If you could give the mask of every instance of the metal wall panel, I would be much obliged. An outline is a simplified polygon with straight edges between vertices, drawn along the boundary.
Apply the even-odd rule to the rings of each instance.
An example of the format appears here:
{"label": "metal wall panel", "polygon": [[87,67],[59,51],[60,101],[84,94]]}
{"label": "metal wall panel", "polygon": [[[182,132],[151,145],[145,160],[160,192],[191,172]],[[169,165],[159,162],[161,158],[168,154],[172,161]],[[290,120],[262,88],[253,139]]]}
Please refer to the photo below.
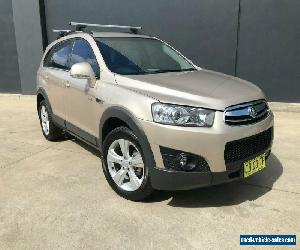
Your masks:
{"label": "metal wall panel", "polygon": [[240,26],[238,52],[237,71],[237,75],[242,78],[252,81],[261,87],[272,101],[300,102],[300,0],[241,0]]}
{"label": "metal wall panel", "polygon": [[[233,75],[236,71],[237,76],[255,83],[263,89],[271,101],[300,102],[300,0],[201,0],[189,0],[185,1],[177,0],[152,1],[140,0],[123,1],[119,0],[87,0],[83,1],[65,0],[44,0],[45,4],[46,27],[49,42],[55,40],[52,28],[70,28],[67,24],[70,20],[84,22],[109,24],[142,25],[144,33],[162,38],[182,52],[199,66]],[[30,4],[13,0],[13,3],[24,7],[17,9],[15,20],[17,27],[16,33],[19,56],[19,63],[14,33],[15,29],[11,1],[0,0],[0,19],[3,26],[0,31],[0,66],[1,70],[0,87],[0,92],[18,92],[21,88],[21,81],[23,93],[33,93],[35,72],[41,56],[41,33],[37,1],[31,0]],[[30,36],[35,45],[20,32],[24,30],[31,30]],[[31,66],[27,67],[26,58],[31,58]],[[240,1],[240,18],[238,20],[239,6]],[[22,27],[22,25],[22,19],[27,20]],[[19,64],[21,74],[21,80],[19,74]],[[37,27],[32,30],[30,26]],[[237,33],[239,38],[237,44]]]}
{"label": "metal wall panel", "polygon": [[24,1],[16,0],[12,0],[14,22],[16,42],[18,54],[19,69],[20,75],[21,85],[21,89],[23,94],[31,94],[36,92],[36,73],[39,66],[40,61],[43,54],[42,41],[42,37],[40,21],[39,6],[39,2],[35,0],[28,0]]}
{"label": "metal wall panel", "polygon": [[234,74],[236,41],[237,18],[238,8],[238,0],[190,0],[186,1],[178,0],[151,0],[153,1],[139,0],[122,1],[118,0],[91,0],[79,1],[67,0],[63,1],[57,0],[45,1],[49,41],[55,40],[55,34],[51,33],[53,28],[68,28],[67,24],[70,20],[82,22],[109,24],[136,25],[142,25],[144,33],[156,36],[166,41],[182,52],[199,66],[224,72],[230,74]]}
{"label": "metal wall panel", "polygon": [[0,0],[0,25],[1,23],[0,35],[0,92],[20,92],[21,90],[18,61],[16,44],[15,37],[13,20],[12,7],[11,1],[5,0]]}

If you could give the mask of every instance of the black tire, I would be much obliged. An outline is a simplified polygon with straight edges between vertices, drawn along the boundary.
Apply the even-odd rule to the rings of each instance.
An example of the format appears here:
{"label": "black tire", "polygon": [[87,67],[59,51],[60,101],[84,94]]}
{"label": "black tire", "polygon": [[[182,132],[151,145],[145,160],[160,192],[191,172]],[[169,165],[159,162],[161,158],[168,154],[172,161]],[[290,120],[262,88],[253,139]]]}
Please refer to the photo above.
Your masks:
{"label": "black tire", "polygon": [[[63,130],[55,125],[52,118],[52,114],[48,104],[45,100],[42,100],[39,105],[38,112],[42,132],[45,138],[50,141],[55,141],[63,138]],[[42,107],[46,107],[45,108],[48,114],[49,126],[49,132],[47,135],[43,129],[42,122],[41,113]]]}
{"label": "black tire", "polygon": [[108,150],[111,144],[115,141],[119,139],[125,139],[133,143],[138,149],[142,156],[143,161],[145,164],[145,157],[147,157],[143,152],[137,137],[129,128],[125,127],[118,127],[110,132],[106,137],[103,144],[103,150],[102,165],[103,171],[107,181],[114,191],[124,198],[130,200],[135,201],[139,201],[143,200],[149,196],[154,190],[151,184],[149,174],[149,167],[144,164],[144,179],[141,185],[137,190],[133,191],[127,191],[119,187],[114,181],[110,175],[107,162],[107,158]]}

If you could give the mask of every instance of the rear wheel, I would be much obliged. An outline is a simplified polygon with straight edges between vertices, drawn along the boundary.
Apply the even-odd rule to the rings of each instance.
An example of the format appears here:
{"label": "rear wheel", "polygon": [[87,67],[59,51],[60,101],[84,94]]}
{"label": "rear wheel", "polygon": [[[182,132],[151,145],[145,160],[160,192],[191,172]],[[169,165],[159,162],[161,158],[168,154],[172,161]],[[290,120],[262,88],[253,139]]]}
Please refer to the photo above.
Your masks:
{"label": "rear wheel", "polygon": [[144,199],[152,193],[153,191],[150,181],[148,168],[145,164],[145,158],[137,138],[131,130],[125,127],[119,127],[110,132],[105,139],[103,146],[103,156],[102,165],[105,176],[110,185],[118,194],[127,199],[136,201]]}
{"label": "rear wheel", "polygon": [[49,106],[45,100],[44,100],[40,102],[39,109],[39,115],[40,123],[44,137],[48,140],[50,141],[54,141],[62,138],[63,136],[63,131],[53,123],[52,116]]}

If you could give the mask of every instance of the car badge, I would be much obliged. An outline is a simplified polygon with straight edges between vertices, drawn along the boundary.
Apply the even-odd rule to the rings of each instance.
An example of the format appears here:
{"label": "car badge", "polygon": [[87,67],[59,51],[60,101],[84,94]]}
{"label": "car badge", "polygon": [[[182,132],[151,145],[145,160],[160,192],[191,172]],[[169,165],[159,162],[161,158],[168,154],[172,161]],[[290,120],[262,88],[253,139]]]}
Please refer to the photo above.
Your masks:
{"label": "car badge", "polygon": [[253,107],[249,107],[248,110],[249,117],[250,115],[252,118],[256,118],[257,114],[257,112],[255,108]]}

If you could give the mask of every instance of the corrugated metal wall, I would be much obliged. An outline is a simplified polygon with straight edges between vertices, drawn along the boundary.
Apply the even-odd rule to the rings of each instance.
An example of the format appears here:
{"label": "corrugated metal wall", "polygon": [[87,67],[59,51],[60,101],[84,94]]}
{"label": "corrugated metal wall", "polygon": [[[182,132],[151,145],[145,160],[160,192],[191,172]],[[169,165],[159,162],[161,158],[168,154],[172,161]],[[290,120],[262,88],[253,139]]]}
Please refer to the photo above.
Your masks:
{"label": "corrugated metal wall", "polygon": [[16,44],[14,27],[13,18],[12,5],[11,1],[4,0],[0,0],[0,22],[1,26],[0,31],[0,92],[20,92],[21,88],[19,73],[18,61]]}
{"label": "corrugated metal wall", "polygon": [[[178,49],[200,66],[206,68],[237,76],[255,83],[263,89],[271,101],[300,102],[300,0],[294,0],[194,0],[168,0],[160,1],[132,0],[128,1],[114,0],[87,0],[83,1],[63,0],[44,0],[48,39],[50,43],[56,37],[52,32],[52,28],[68,28],[67,24],[70,20],[86,22],[109,24],[142,25],[144,33],[162,38]],[[20,89],[20,80],[18,74],[18,67],[11,14],[11,6],[10,1],[0,0],[0,19],[5,21],[8,27],[0,30],[0,42],[6,46],[0,46],[0,65],[2,72],[0,79],[0,91]],[[33,49],[31,53],[41,53]],[[26,90],[24,83],[21,89]],[[28,72],[33,76],[36,72]],[[18,41],[19,46],[23,41]],[[29,90],[33,86],[28,86]]]}
{"label": "corrugated metal wall", "polygon": [[[66,28],[69,20],[100,23],[142,25],[145,33],[160,37],[176,47],[199,66],[233,75],[252,81],[265,91],[270,100],[275,101],[300,102],[300,0],[200,0],[189,0],[185,1],[177,0],[152,1],[140,0],[123,1],[117,0],[93,0],[79,1],[75,3],[71,0],[51,0],[45,1],[49,40],[55,39],[51,28]],[[239,38],[237,44],[237,32],[239,32]],[[238,18],[239,10],[240,2],[240,19]]]}

